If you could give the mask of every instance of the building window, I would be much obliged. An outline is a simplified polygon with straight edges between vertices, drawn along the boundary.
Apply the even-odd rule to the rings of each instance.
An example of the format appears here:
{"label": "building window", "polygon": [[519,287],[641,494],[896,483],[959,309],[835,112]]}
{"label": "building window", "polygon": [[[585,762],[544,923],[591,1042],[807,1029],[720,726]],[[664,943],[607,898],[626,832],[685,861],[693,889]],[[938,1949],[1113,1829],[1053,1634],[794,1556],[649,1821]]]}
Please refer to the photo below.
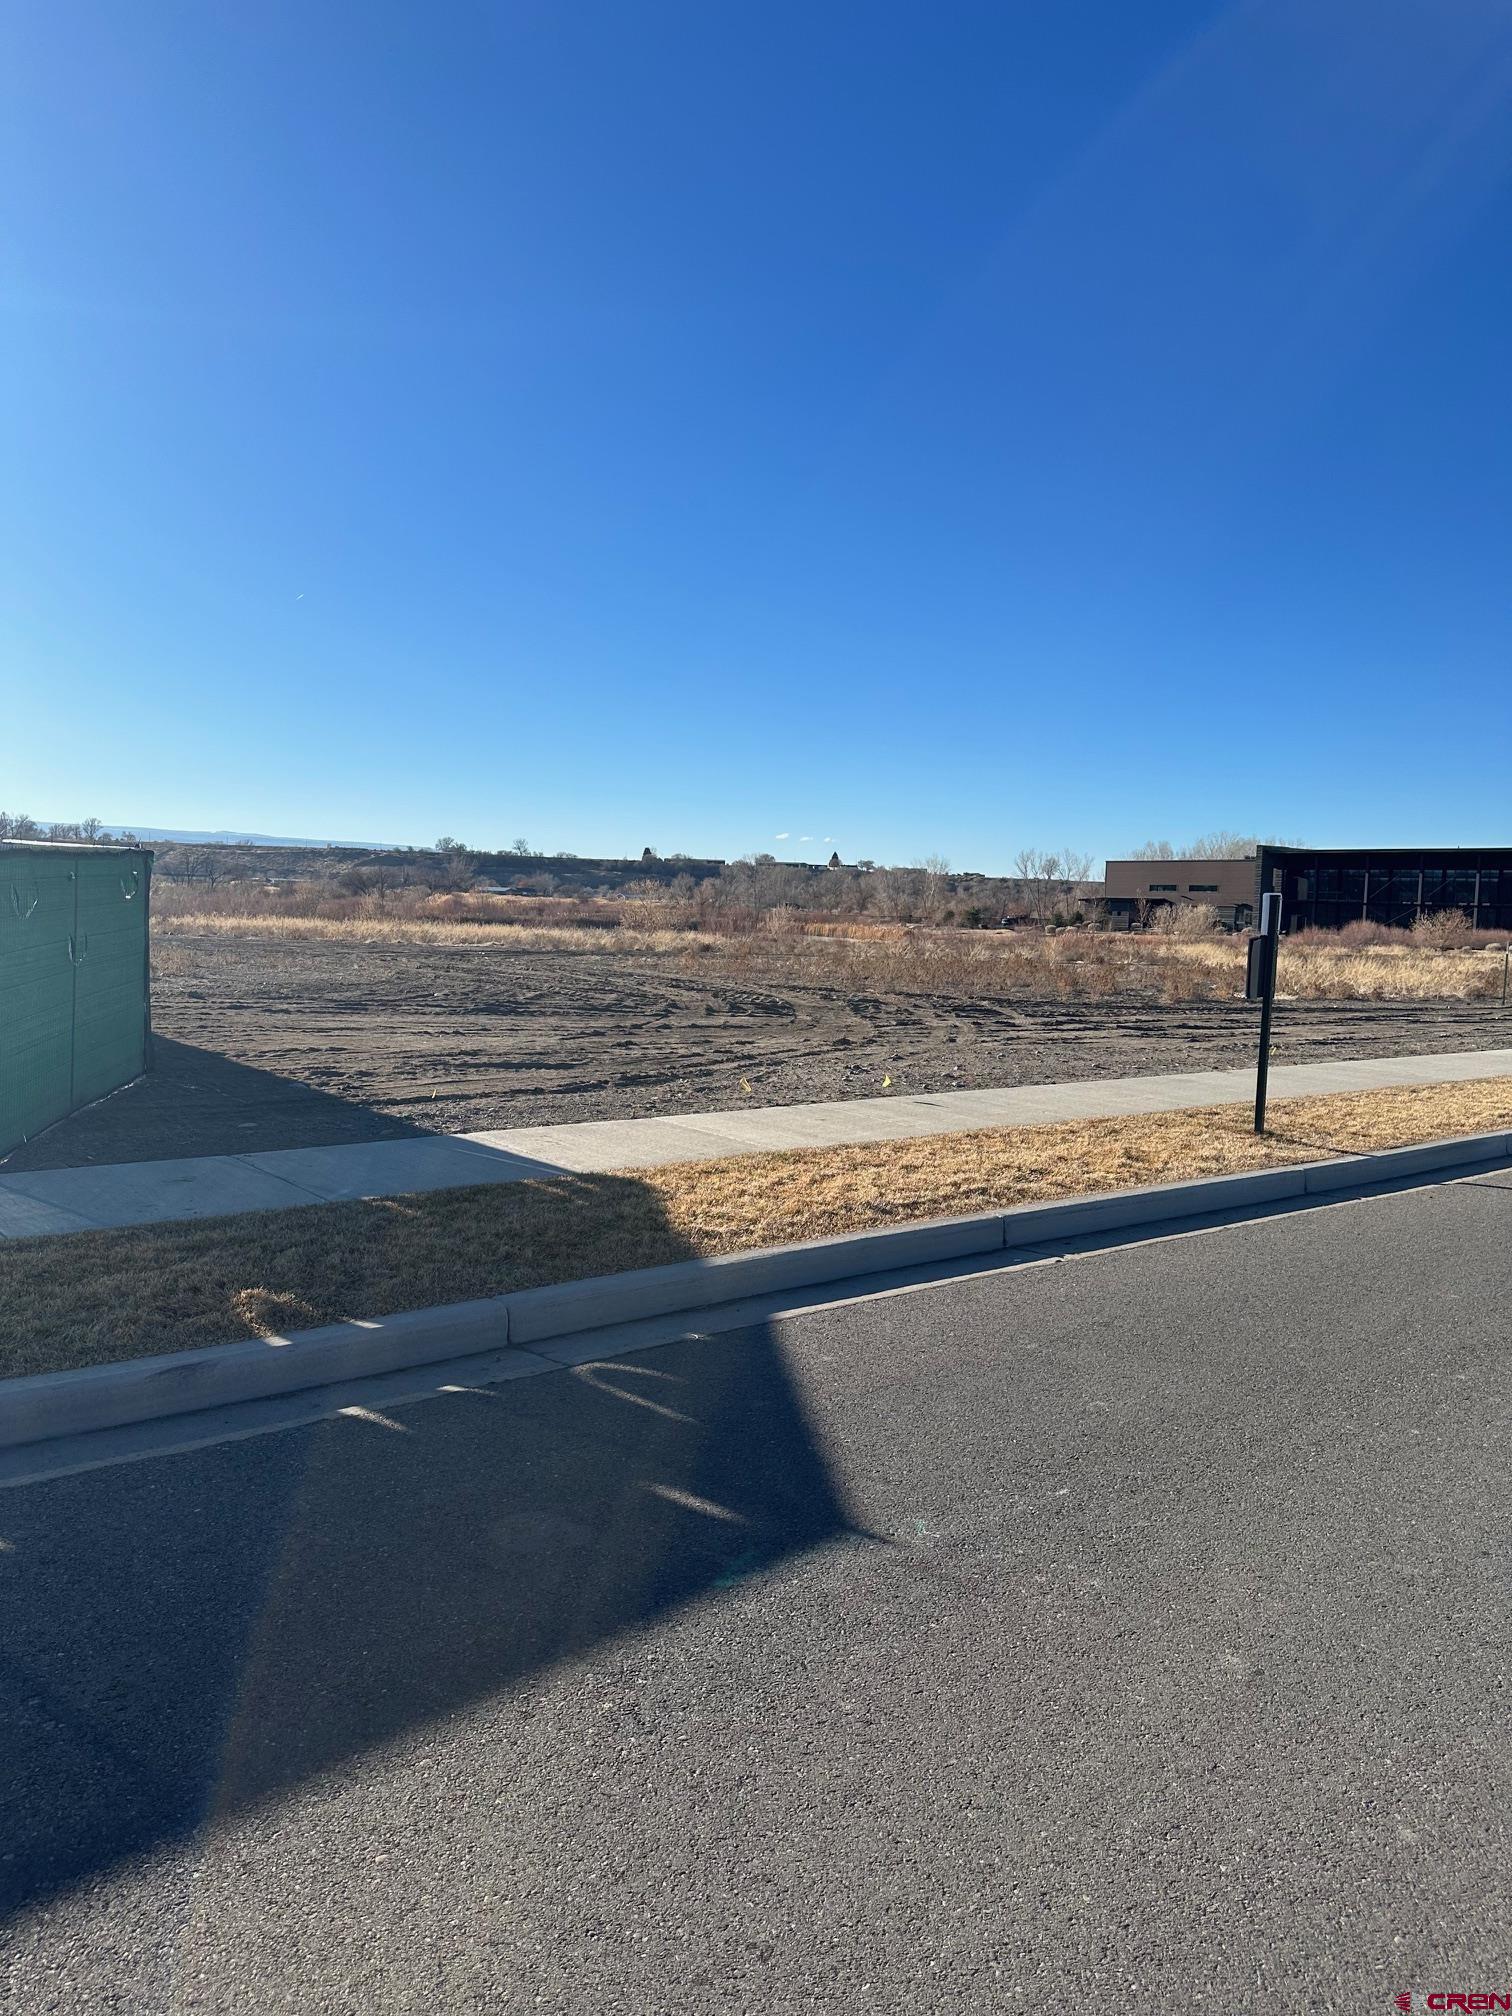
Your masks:
{"label": "building window", "polygon": [[1218,893],[1219,884],[1188,884],[1188,893]]}
{"label": "building window", "polygon": [[1152,883],[1149,886],[1151,893],[1177,893],[1178,884]]}

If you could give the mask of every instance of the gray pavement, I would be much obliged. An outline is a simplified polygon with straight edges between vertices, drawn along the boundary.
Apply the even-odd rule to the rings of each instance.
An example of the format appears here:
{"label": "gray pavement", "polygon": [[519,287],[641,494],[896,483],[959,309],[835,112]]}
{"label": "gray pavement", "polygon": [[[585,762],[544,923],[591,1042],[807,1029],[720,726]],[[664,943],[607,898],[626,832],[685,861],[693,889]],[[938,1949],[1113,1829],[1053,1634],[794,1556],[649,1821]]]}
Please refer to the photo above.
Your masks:
{"label": "gray pavement", "polygon": [[1502,1992],[1512,1983],[1507,1452],[1512,1180],[1502,1174],[1050,1261],[679,1341],[559,1372],[0,1492],[0,1787],[6,2005],[21,2010],[205,2011],[982,2012],[1021,2008],[1388,2009],[1399,1991]]}
{"label": "gray pavement", "polygon": [[[904,1139],[968,1129],[1102,1117],[1244,1101],[1253,1098],[1252,1070],[1179,1073],[1125,1079],[760,1108],[619,1121],[596,1121],[453,1136],[438,1135],[266,1152],[0,1174],[0,1238],[186,1219],[512,1180],[554,1173],[602,1173],[777,1149]],[[1512,1048],[1280,1066],[1269,1077],[1273,1098],[1512,1075]]]}

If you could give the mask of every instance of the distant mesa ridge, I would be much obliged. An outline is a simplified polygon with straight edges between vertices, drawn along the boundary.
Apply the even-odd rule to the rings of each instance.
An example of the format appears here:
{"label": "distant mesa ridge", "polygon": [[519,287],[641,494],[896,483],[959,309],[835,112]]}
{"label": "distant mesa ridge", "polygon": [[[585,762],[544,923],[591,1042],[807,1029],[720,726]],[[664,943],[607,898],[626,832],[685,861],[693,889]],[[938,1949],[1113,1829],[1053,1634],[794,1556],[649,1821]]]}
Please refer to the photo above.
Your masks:
{"label": "distant mesa ridge", "polygon": [[[142,841],[167,841],[183,843],[246,845],[309,848],[340,847],[380,851],[399,851],[403,843],[280,836],[226,829],[212,831],[161,828],[146,825],[104,823],[101,836],[113,839],[129,832]],[[41,820],[37,823],[45,830],[52,822]]]}

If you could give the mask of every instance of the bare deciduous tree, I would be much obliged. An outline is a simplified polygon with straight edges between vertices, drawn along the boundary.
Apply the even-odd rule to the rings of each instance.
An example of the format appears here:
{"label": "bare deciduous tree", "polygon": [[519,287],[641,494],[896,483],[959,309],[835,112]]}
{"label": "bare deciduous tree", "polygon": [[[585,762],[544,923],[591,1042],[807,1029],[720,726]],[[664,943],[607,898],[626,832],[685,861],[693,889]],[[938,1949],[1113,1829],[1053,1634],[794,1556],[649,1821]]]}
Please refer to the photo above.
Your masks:
{"label": "bare deciduous tree", "polygon": [[1186,858],[1206,860],[1236,860],[1252,858],[1256,851],[1257,842],[1254,837],[1220,829],[1196,838],[1187,851]]}
{"label": "bare deciduous tree", "polygon": [[1218,829],[1193,840],[1189,845],[1178,849],[1168,840],[1147,840],[1127,858],[1138,860],[1245,860],[1254,858],[1261,844],[1302,846],[1299,840],[1286,841],[1272,835],[1265,836],[1247,835],[1225,829]]}
{"label": "bare deciduous tree", "polygon": [[917,879],[917,892],[916,901],[919,916],[925,921],[939,921],[949,890],[949,862],[941,855],[930,855],[915,863],[913,871]]}
{"label": "bare deciduous tree", "polygon": [[1069,848],[1057,852],[1025,846],[1015,857],[1016,885],[1015,896],[1023,911],[1041,928],[1075,913],[1092,872],[1093,860],[1087,853]]}
{"label": "bare deciduous tree", "polygon": [[1093,857],[1086,853],[1064,848],[1060,855],[1056,879],[1061,911],[1073,912],[1084,894],[1086,884],[1092,879]]}
{"label": "bare deciduous tree", "polygon": [[1042,928],[1050,921],[1054,897],[1054,883],[1060,872],[1060,857],[1052,852],[1032,847],[1022,847],[1016,854],[1014,864],[1017,885],[1016,894],[1019,904],[1032,921]]}

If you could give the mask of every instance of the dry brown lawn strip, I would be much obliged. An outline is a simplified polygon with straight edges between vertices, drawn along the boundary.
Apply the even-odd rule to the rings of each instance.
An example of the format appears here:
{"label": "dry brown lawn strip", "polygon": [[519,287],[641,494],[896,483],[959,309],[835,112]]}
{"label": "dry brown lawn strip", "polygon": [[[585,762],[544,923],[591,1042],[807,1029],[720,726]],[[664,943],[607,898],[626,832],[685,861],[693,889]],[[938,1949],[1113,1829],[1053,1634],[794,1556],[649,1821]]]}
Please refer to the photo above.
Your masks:
{"label": "dry brown lawn strip", "polygon": [[14,1376],[266,1335],[683,1259],[1155,1182],[1180,1180],[1512,1127],[1512,1078],[1464,1083],[1275,1102],[1266,1139],[1253,1136],[1248,1109],[1235,1106],[747,1156],[622,1175],[572,1176],[168,1225],[5,1242],[0,1250],[0,1373]]}

